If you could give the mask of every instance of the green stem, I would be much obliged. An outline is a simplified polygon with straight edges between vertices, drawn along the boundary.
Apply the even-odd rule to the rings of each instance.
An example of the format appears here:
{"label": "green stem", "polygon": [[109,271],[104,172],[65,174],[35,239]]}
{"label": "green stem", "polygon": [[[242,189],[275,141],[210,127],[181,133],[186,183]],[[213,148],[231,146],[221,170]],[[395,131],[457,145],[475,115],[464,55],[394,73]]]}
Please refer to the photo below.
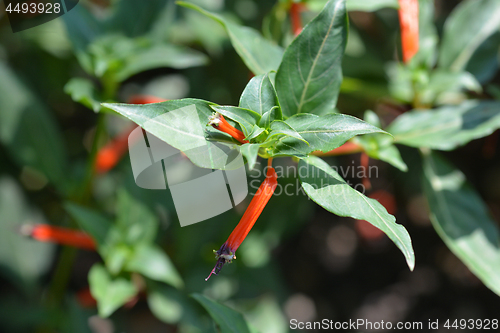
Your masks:
{"label": "green stem", "polygon": [[91,190],[92,181],[95,173],[95,166],[99,145],[100,138],[104,131],[105,123],[105,113],[99,113],[92,146],[91,150],[90,155],[87,161],[85,176],[82,182],[79,193],[81,194],[78,199],[79,203],[86,203],[90,200]]}
{"label": "green stem", "polygon": [[64,297],[67,285],[69,281],[71,274],[71,269],[75,258],[77,253],[77,249],[73,247],[64,246],[62,250],[58,259],[57,265],[49,288],[47,301],[50,307],[57,308],[61,303]]}

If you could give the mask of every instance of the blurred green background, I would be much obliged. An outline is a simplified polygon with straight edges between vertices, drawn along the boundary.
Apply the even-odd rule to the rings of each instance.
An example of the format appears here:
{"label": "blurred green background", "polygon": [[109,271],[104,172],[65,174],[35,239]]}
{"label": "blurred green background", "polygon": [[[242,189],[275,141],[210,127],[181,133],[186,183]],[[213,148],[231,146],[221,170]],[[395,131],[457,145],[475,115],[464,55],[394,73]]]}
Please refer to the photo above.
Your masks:
{"label": "blurred green background", "polygon": [[[111,171],[89,178],[89,155],[133,124],[107,109],[95,114],[101,101],[126,102],[133,94],[147,94],[166,99],[193,97],[234,106],[251,75],[230,44],[226,32],[210,19],[166,0],[83,1],[64,17],[16,34],[12,33],[4,8],[0,4],[0,332],[215,332],[213,321],[191,294],[201,294],[240,311],[251,325],[262,332],[289,332],[289,320],[310,321],[326,318],[336,321],[363,318],[372,321],[419,321],[425,324],[429,320],[498,318],[500,299],[488,289],[450,252],[432,228],[420,186],[420,157],[412,148],[399,147],[410,171],[404,173],[383,162],[371,160],[378,168],[378,176],[371,179],[373,189],[365,191],[392,207],[398,222],[408,228],[415,249],[416,269],[410,273],[400,252],[386,236],[380,236],[360,222],[334,216],[301,195],[273,197],[238,252],[238,259],[209,281],[203,281],[215,264],[212,251],[223,243],[248,205],[249,197],[234,210],[198,224],[180,228],[169,192],[144,190],[135,185],[128,155]],[[66,209],[66,202],[75,202],[109,217],[120,214],[119,193],[124,191],[158,223],[154,241],[161,246],[185,283],[180,289],[148,279],[136,303],[120,308],[108,319],[98,318],[96,307],[83,296],[90,267],[101,260],[97,253],[37,242],[18,234],[19,225],[45,223],[73,228],[78,226]],[[361,118],[366,109],[374,110],[387,122],[410,107],[393,92],[394,64],[400,57],[398,12],[392,7],[371,12],[351,11],[349,41],[343,64],[344,81],[337,109]],[[490,208],[497,222],[500,218],[500,158],[497,132],[445,155],[463,171]],[[194,3],[263,32],[265,36],[285,45],[292,39],[290,24],[280,6],[270,0],[199,0]],[[499,97],[498,56],[484,73],[485,95]],[[444,21],[459,1],[435,0],[435,21],[439,33]],[[329,159],[331,166],[358,166],[360,153]],[[498,54],[500,32],[496,32],[484,47]],[[298,184],[294,177],[280,177],[280,185]],[[295,165],[291,159],[276,159],[275,165]],[[361,184],[362,179],[347,176],[352,185]],[[304,12],[303,19],[313,18],[314,12]],[[146,53],[159,46],[159,53]],[[138,214],[137,224],[147,215]],[[94,140],[98,125],[100,137]]]}

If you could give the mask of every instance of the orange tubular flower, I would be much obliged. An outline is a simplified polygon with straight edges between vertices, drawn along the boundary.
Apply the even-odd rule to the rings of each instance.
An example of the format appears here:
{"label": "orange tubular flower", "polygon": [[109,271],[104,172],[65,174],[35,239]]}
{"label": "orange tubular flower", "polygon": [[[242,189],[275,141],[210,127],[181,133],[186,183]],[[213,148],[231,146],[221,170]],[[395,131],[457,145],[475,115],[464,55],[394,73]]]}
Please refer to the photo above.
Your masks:
{"label": "orange tubular flower", "polygon": [[244,133],[230,125],[224,118],[220,113],[215,113],[209,118],[209,122],[208,124],[212,126],[212,127],[230,135],[232,137],[241,143],[244,144],[250,142],[247,140],[245,140],[245,136]]}
{"label": "orange tubular flower", "polygon": [[96,246],[95,241],[87,234],[83,232],[65,228],[44,224],[39,224],[35,225],[24,225],[21,229],[21,233],[36,240],[44,242],[49,242],[76,247],[89,250],[95,250]]}
{"label": "orange tubular flower", "polygon": [[303,28],[301,18],[301,12],[303,9],[303,4],[301,3],[295,3],[294,1],[291,5],[290,10],[290,17],[292,26],[292,30],[295,37],[296,36],[300,34]]}
{"label": "orange tubular flower", "polygon": [[271,197],[273,194],[277,185],[277,175],[274,169],[270,165],[267,172],[266,178],[260,186],[240,221],[227,240],[220,248],[216,253],[217,262],[210,274],[205,280],[206,282],[212,274],[218,275],[224,264],[229,263],[234,259],[236,259],[235,252],[243,241],[253,226]]}
{"label": "orange tubular flower", "polygon": [[398,0],[400,5],[399,14],[401,32],[403,60],[405,63],[409,62],[412,58],[417,52],[419,48],[419,13],[418,0]]}
{"label": "orange tubular flower", "polygon": [[114,139],[99,150],[96,157],[95,168],[98,173],[105,173],[115,167],[126,152],[128,148],[128,138],[132,130],[136,129],[136,126],[131,127],[133,128],[128,129],[114,138]]}

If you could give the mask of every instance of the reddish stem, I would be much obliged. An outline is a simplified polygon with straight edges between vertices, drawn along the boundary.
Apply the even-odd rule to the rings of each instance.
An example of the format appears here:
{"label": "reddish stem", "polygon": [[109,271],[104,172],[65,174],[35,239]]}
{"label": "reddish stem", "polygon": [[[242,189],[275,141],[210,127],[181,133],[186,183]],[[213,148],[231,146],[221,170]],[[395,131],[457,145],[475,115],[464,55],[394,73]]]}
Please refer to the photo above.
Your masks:
{"label": "reddish stem", "polygon": [[344,155],[362,152],[363,150],[362,146],[359,145],[351,141],[348,141],[341,146],[330,151],[325,153],[320,151],[316,151],[312,153],[312,155],[319,156],[333,156]]}

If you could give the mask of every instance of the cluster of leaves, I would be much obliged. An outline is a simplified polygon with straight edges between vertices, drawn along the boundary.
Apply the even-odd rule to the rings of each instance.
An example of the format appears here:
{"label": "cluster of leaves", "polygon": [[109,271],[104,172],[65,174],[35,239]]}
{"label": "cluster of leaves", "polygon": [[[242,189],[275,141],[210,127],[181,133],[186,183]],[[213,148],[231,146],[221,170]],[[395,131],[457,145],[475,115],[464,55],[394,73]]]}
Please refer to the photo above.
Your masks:
{"label": "cluster of leaves", "polygon": [[[227,22],[221,17],[203,10],[193,4],[179,3],[187,7],[195,9],[221,23],[228,32],[235,49],[246,64],[257,76],[251,79],[241,95],[239,106],[221,106],[205,101],[188,99],[169,101],[152,105],[103,104],[108,108],[120,113],[176,148],[187,152],[187,156],[198,166],[223,170],[225,161],[223,157],[206,156],[204,161],[192,157],[188,151],[198,144],[191,139],[197,136],[208,141],[219,140],[207,131],[202,138],[198,128],[189,124],[197,124],[196,119],[190,119],[183,114],[174,114],[164,117],[159,116],[184,106],[196,104],[197,112],[191,117],[198,117],[201,123],[208,124],[210,115],[216,112],[231,120],[240,127],[249,143],[243,144],[240,148],[251,169],[259,155],[265,158],[289,156],[300,159],[299,168],[309,169],[301,178],[302,186],[309,197],[327,210],[340,216],[347,216],[368,221],[386,233],[402,251],[410,268],[414,268],[414,255],[409,235],[404,227],[395,223],[395,218],[378,202],[351,188],[334,169],[320,159],[309,155],[314,151],[328,152],[340,146],[356,135],[380,133],[390,136],[379,128],[352,116],[334,113],[342,79],[341,65],[347,39],[347,15],[344,1],[331,1],[326,3],[322,10],[289,45],[285,51],[265,39],[256,31]],[[270,45],[270,53],[261,51],[265,45]]]}
{"label": "cluster of leaves", "polygon": [[[384,161],[402,171],[418,167],[403,160],[395,143],[418,149],[422,157],[422,189],[428,201],[433,226],[449,248],[495,293],[500,294],[500,248],[498,228],[481,198],[468,183],[464,174],[436,152],[453,150],[475,139],[487,136],[500,127],[500,102],[488,97],[500,95],[497,87],[489,83],[498,68],[497,56],[500,32],[500,3],[495,0],[466,0],[456,7],[445,22],[440,39],[434,20],[434,0],[419,0],[420,49],[408,64],[392,63],[387,66],[388,88],[392,98],[412,110],[400,115],[388,127],[374,111],[366,110],[363,120],[339,112],[338,96],[360,82],[357,78],[342,77],[342,64],[351,59],[345,56],[348,31],[347,10],[374,11],[385,8],[398,9],[398,0],[304,0],[311,20],[297,37],[291,35],[286,16],[291,1],[279,1],[264,21],[263,34],[252,28],[240,25],[228,17],[207,11],[190,2],[179,2],[194,25],[203,18],[217,23],[225,30],[234,49],[254,76],[242,92],[238,106],[225,106],[199,99],[183,99],[148,105],[119,104],[117,95],[120,85],[135,74],[161,67],[180,69],[207,64],[208,58],[202,52],[170,42],[164,31],[172,29],[174,6],[172,2],[154,0],[147,6],[135,1],[121,0],[106,19],[97,19],[82,5],[63,16],[77,59],[87,76],[70,79],[64,89],[72,98],[102,116],[113,111],[129,119],[187,155],[195,165],[213,169],[225,169],[226,154],[214,149],[208,156],[191,153],[201,140],[208,145],[223,143],[242,153],[250,170],[257,166],[258,158],[293,157],[304,172],[298,173],[303,189],[313,201],[334,214],[367,221],[387,234],[405,256],[408,266],[413,270],[415,259],[409,234],[380,203],[355,190],[324,160],[314,155],[337,148],[349,140],[360,146],[370,157]],[[158,219],[144,203],[122,188],[117,195],[114,219],[89,207],[86,196],[98,142],[96,138],[82,185],[72,181],[74,170],[67,172],[68,160],[56,123],[46,108],[2,61],[0,65],[0,82],[0,96],[8,96],[12,103],[0,97],[0,141],[18,165],[31,167],[43,174],[68,201],[64,207],[73,220],[96,240],[104,264],[94,264],[89,275],[90,290],[98,303],[99,314],[105,318],[145,289],[150,310],[166,323],[178,323],[192,308],[183,292],[183,280],[164,250],[157,245]],[[15,263],[12,255],[0,258],[27,280],[33,279],[33,270],[46,271],[53,248],[46,244],[25,244],[15,237],[1,242],[2,246],[15,241],[23,246],[11,248],[24,258],[33,258],[31,262]],[[193,297],[206,309],[223,332],[256,332],[241,314],[204,296],[197,294]],[[0,207],[16,206],[21,214],[7,216],[13,226],[27,220],[45,222],[39,210],[30,210],[18,187],[9,180],[0,179]],[[215,111],[243,132],[249,142],[241,145],[229,136],[208,126],[201,132],[195,124],[207,124]],[[197,111],[195,120],[171,111],[194,105]],[[358,38],[355,29],[350,28],[350,43]],[[369,86],[361,86],[366,95],[375,94]],[[203,45],[210,49],[210,38],[205,34]],[[150,120],[161,115],[161,121],[152,126]],[[192,240],[179,247],[193,247]],[[100,120],[96,132],[103,131]],[[33,135],[23,135],[35,129]]]}

